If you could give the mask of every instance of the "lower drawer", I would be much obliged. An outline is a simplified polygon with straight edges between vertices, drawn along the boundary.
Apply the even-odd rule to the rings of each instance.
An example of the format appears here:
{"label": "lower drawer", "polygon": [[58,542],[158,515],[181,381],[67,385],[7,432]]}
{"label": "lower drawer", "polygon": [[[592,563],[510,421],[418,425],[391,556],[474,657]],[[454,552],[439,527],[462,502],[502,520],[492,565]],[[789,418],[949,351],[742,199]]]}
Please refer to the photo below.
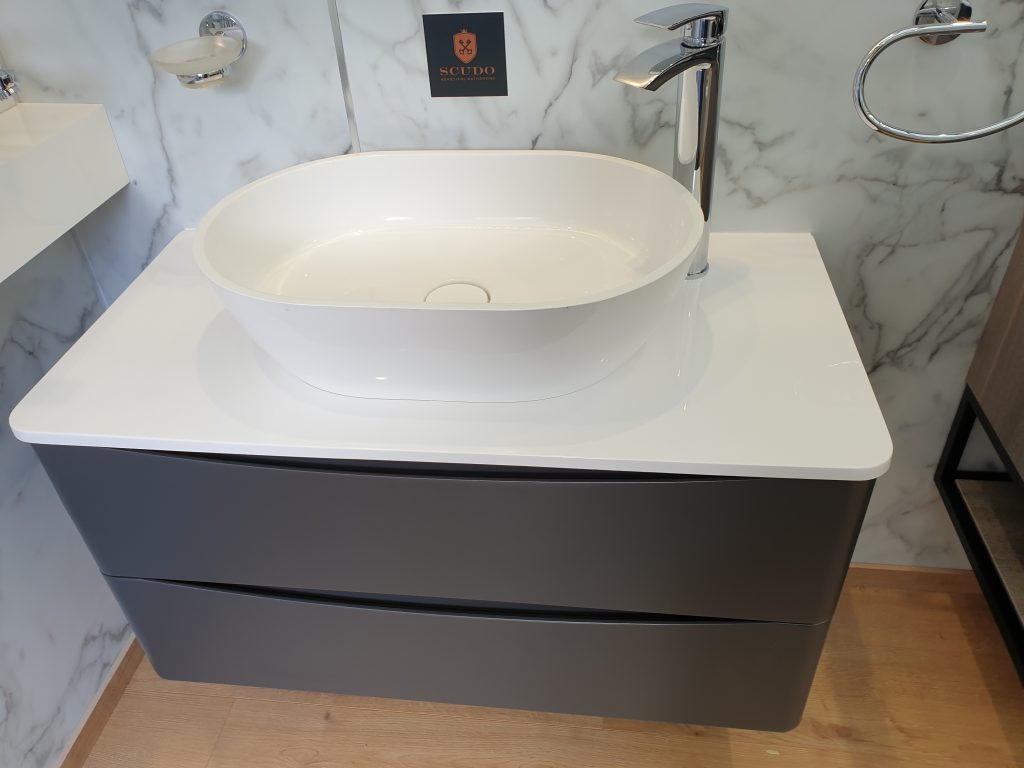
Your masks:
{"label": "lower drawer", "polygon": [[274,595],[136,579],[108,579],[159,674],[167,678],[570,713],[769,730],[789,730],[799,721],[828,626],[736,621],[604,621],[503,614],[481,610],[431,611],[347,604],[314,597]]}

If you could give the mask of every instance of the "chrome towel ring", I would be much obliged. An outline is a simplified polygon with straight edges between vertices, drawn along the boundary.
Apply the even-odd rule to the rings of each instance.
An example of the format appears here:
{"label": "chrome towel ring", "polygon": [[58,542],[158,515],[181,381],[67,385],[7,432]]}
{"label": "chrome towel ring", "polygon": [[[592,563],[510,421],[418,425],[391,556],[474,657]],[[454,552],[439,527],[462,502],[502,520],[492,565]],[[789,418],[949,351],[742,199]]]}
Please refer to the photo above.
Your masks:
{"label": "chrome towel ring", "polygon": [[881,120],[872,112],[867,104],[864,91],[866,78],[870,68],[881,53],[899,41],[910,38],[919,38],[931,44],[943,44],[951,41],[960,34],[983,32],[988,26],[986,21],[970,22],[970,7],[967,3],[926,0],[915,15],[915,25],[886,36],[871,48],[856,70],[853,88],[854,100],[862,119],[874,130],[891,137],[911,142],[932,144],[961,142],[984,137],[997,133],[1024,122],[1024,110],[986,127],[957,133],[921,133],[892,125]]}

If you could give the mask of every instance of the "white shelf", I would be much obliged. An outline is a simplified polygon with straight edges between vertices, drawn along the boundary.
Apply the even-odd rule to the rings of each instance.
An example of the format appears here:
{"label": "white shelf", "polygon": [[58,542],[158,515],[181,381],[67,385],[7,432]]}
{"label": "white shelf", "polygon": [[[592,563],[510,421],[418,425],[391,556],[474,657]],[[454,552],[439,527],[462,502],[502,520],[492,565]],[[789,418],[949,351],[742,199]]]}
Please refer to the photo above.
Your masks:
{"label": "white shelf", "polygon": [[0,281],[6,278],[77,224],[129,181],[105,111],[101,105],[21,103],[0,113]]}

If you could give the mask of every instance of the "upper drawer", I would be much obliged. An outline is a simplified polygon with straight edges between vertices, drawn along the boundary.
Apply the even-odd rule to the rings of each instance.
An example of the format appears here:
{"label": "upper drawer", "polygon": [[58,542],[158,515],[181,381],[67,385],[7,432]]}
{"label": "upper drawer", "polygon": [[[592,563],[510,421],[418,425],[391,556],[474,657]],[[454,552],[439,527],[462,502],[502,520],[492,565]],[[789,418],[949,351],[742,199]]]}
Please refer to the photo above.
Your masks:
{"label": "upper drawer", "polygon": [[831,617],[870,492],[871,482],[675,478],[665,479],[572,479],[428,476],[274,464],[94,448],[39,446],[35,448],[101,568],[106,575],[423,598],[464,600],[572,608],[812,623]]}

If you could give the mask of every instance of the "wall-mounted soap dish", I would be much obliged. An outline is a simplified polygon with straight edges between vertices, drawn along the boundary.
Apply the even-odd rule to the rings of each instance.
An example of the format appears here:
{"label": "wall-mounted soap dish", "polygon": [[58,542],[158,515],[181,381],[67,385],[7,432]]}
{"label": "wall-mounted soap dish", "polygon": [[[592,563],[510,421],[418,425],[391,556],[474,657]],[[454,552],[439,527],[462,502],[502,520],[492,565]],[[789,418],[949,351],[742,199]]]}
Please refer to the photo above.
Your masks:
{"label": "wall-mounted soap dish", "polygon": [[150,59],[157,68],[177,76],[182,85],[188,88],[204,88],[220,84],[227,78],[231,65],[244,55],[247,45],[246,32],[235,16],[225,11],[213,11],[202,19],[199,26],[199,37],[173,43],[158,50],[151,55]]}

